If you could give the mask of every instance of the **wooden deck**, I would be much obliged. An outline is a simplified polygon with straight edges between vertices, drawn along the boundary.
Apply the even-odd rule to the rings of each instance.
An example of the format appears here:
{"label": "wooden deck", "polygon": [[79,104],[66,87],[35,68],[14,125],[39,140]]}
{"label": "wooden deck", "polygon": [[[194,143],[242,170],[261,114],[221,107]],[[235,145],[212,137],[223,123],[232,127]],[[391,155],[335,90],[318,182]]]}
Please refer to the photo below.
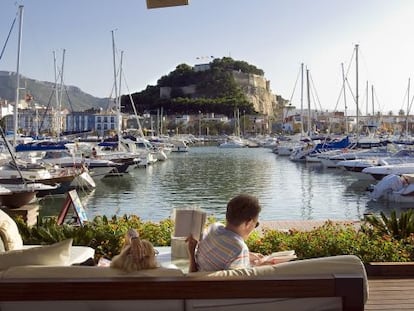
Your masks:
{"label": "wooden deck", "polygon": [[389,262],[383,262],[379,263],[373,263],[365,265],[368,276],[369,296],[368,300],[365,306],[365,310],[414,310],[414,262],[401,263]]}
{"label": "wooden deck", "polygon": [[369,298],[365,306],[365,310],[390,310],[388,311],[397,310],[414,310],[414,277],[408,278],[395,278],[373,277],[369,277]]}

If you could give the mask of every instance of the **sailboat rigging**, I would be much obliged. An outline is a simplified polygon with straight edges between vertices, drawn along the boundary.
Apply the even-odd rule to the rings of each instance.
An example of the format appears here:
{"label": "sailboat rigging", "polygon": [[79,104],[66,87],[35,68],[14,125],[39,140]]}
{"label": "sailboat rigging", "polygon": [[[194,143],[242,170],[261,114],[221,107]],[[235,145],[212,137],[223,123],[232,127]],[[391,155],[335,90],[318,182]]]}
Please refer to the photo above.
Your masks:
{"label": "sailboat rigging", "polygon": [[23,15],[23,8],[24,8],[21,4],[19,7],[19,29],[18,40],[17,57],[16,78],[16,92],[14,110],[14,132],[13,145],[16,146],[17,144],[18,121],[18,106],[20,98],[19,91],[20,93],[20,66],[21,44],[22,37]]}
{"label": "sailboat rigging", "polygon": [[57,118],[56,135],[59,140],[62,130],[62,119],[61,112],[62,108],[63,78],[63,74],[65,55],[66,50],[64,49],[63,48],[62,63],[60,73],[60,83],[59,88],[57,84],[58,78],[58,70],[56,60],[56,54],[54,50],[53,54],[54,58],[55,78],[55,83],[56,103],[56,107],[58,111]]}

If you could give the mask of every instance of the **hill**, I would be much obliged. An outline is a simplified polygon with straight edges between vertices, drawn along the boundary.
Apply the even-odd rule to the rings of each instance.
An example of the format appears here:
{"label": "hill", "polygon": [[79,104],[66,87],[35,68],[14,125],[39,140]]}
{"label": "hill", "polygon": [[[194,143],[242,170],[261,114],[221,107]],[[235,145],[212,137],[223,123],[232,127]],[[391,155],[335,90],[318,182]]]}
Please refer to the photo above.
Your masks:
{"label": "hill", "polygon": [[[211,63],[192,66],[182,64],[178,65],[175,70],[160,78],[155,86],[149,86],[143,91],[132,94],[135,109],[140,113],[157,110],[162,108],[166,114],[176,113],[189,114],[205,113],[212,112],[232,116],[236,108],[248,114],[261,113],[273,116],[278,101],[271,91],[269,82],[265,79],[263,70],[257,68],[253,65],[227,57],[214,59]],[[129,97],[123,96],[122,105],[128,113],[133,111],[132,104]]]}
{"label": "hill", "polygon": [[[65,86],[62,102],[62,106],[70,111],[83,111],[92,108],[102,108],[106,109],[108,102],[108,98],[98,98],[84,92],[79,88],[75,86]],[[21,98],[25,98],[23,94],[30,94],[33,98],[34,102],[45,106],[54,105],[56,101],[55,96],[55,84],[51,82],[41,81],[21,76],[20,85],[24,90],[21,91],[22,95]],[[0,99],[5,99],[12,102],[15,101],[16,74],[14,72],[0,71]]]}

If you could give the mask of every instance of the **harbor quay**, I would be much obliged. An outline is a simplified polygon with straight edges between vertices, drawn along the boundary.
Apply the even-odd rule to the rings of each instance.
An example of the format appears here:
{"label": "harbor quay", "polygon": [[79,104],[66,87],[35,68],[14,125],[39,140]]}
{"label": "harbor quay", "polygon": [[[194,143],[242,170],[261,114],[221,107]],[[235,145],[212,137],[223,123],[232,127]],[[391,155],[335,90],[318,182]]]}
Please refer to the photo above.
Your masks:
{"label": "harbor quay", "polygon": [[325,220],[273,220],[268,220],[260,221],[259,229],[264,230],[268,229],[272,230],[276,230],[286,232],[290,230],[303,231],[310,231],[314,229],[324,225],[326,222],[330,221],[335,224],[342,225],[353,225],[357,230],[360,226],[361,222],[360,220],[333,220],[327,219]]}

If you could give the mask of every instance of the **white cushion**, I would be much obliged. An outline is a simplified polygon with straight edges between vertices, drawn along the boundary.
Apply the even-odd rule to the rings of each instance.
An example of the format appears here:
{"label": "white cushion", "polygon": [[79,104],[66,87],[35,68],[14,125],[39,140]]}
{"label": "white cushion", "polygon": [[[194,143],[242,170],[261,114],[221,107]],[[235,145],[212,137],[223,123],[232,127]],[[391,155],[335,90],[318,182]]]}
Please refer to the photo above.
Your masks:
{"label": "white cushion", "polygon": [[267,265],[250,268],[230,270],[225,270],[214,272],[202,272],[190,273],[189,276],[195,277],[200,276],[223,277],[254,276],[283,275],[306,275],[329,274],[358,274],[364,277],[364,297],[366,302],[368,295],[368,286],[367,277],[364,265],[358,257],[353,255],[342,255],[340,256],[333,256],[286,262],[274,265]]}
{"label": "white cushion", "polygon": [[85,266],[45,266],[41,267],[37,266],[19,266],[17,267],[13,267],[3,272],[3,279],[18,278],[40,278],[44,277],[51,278],[89,278],[112,277],[173,277],[184,276],[184,273],[178,269],[169,269],[161,267],[153,269],[135,271],[129,273],[122,270],[107,267]]}
{"label": "white cushion", "polygon": [[71,249],[71,254],[69,262],[69,265],[82,263],[91,258],[93,259],[95,254],[95,250],[93,248],[85,246],[72,246]]}
{"label": "white cushion", "polygon": [[[96,251],[92,248],[87,246],[73,246],[71,247],[70,258],[68,264],[69,265],[82,263],[91,258],[94,258],[95,252]],[[44,247],[44,245],[23,245],[22,249],[26,249],[38,247]]]}
{"label": "white cushion", "polygon": [[23,241],[19,232],[16,224],[12,218],[8,214],[1,210],[0,211],[0,237],[3,241],[6,251],[21,249],[23,245]]}
{"label": "white cushion", "polygon": [[26,249],[16,250],[0,253],[0,270],[4,270],[14,266],[33,265],[68,265],[71,253],[72,239],[68,239],[63,241],[50,245],[35,247]]}

